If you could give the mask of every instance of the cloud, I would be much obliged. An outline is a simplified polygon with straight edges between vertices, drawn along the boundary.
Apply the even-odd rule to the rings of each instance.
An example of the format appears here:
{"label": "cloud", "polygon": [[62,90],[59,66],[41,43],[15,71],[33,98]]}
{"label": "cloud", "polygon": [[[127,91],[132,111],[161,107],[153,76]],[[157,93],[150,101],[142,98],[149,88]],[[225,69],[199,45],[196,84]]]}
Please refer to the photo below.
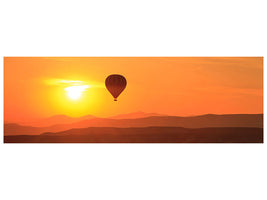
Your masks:
{"label": "cloud", "polygon": [[87,86],[91,88],[93,87],[96,88],[104,88],[104,84],[99,82],[89,81],[74,80],[60,79],[55,78],[51,78],[49,79],[45,79],[44,82],[46,85],[67,87],[74,86]]}

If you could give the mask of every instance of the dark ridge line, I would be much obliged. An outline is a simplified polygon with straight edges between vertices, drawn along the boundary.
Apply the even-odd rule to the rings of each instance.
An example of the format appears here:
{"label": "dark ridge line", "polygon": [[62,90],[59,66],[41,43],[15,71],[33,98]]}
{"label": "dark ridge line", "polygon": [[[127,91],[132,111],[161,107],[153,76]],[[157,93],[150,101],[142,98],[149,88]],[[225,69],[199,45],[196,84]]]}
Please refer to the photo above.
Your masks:
{"label": "dark ridge line", "polygon": [[[74,128],[62,131],[54,132],[44,132],[40,134],[30,135],[24,135],[26,134],[20,135],[7,135],[3,137],[16,136],[51,136],[55,136],[51,134],[63,133],[69,131],[77,130],[92,129],[90,128],[97,129],[107,128],[118,129],[141,129],[158,128],[164,128],[162,129],[169,128],[181,129],[192,130],[210,129],[229,129],[227,128],[236,129],[264,129],[261,127],[211,127],[193,128],[177,127],[173,126],[150,126],[146,127],[94,127],[78,128]],[[73,135],[75,135],[74,133]]]}

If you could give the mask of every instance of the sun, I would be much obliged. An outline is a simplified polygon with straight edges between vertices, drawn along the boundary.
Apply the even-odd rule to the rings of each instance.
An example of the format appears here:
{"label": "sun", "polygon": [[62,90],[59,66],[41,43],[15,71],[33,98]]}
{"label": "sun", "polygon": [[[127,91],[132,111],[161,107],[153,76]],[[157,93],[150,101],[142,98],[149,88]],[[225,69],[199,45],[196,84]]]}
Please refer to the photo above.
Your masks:
{"label": "sun", "polygon": [[78,86],[71,86],[64,89],[68,92],[67,93],[68,97],[73,100],[77,100],[77,99],[81,98],[83,92],[88,88],[89,88],[89,85],[82,85]]}

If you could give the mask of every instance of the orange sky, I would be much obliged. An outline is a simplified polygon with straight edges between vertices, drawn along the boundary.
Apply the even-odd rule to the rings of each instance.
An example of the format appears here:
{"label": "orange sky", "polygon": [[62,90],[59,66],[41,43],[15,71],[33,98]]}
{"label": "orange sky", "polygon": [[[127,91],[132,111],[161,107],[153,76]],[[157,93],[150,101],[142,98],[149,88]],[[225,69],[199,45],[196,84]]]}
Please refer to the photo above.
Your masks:
{"label": "orange sky", "polygon": [[[179,58],[157,57],[153,58],[139,57],[83,58],[45,57],[41,58],[5,57],[4,62],[4,113],[5,121],[25,121],[60,114],[76,117],[90,114],[100,117],[104,117],[140,111],[182,116],[212,113],[216,114],[245,113],[263,113],[263,57],[227,58],[222,57],[214,58],[196,58],[184,57]],[[104,86],[105,77],[115,73],[121,74],[126,77],[128,84],[125,90],[118,98],[118,102],[114,102],[112,97]],[[79,99],[74,100],[67,97],[66,87],[77,85],[89,85],[84,91]]]}

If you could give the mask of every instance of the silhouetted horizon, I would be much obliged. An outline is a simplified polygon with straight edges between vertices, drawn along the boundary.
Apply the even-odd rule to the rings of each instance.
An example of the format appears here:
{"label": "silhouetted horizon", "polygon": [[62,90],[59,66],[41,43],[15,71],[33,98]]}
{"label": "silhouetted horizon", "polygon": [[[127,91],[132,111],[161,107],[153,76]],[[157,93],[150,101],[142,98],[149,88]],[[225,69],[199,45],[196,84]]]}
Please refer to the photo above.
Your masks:
{"label": "silhouetted horizon", "polygon": [[69,130],[75,128],[102,127],[126,128],[133,127],[150,127],[152,126],[169,127],[200,128],[213,127],[252,127],[263,128],[263,114],[242,114],[226,115],[222,115],[206,114],[208,115],[193,116],[189,117],[167,116],[152,116],[143,118],[127,119],[98,118],[92,118],[74,122],[75,123],[61,124],[54,124],[50,126],[41,127],[31,126],[25,126],[14,123],[8,123],[4,124],[4,135],[37,135],[46,132],[57,132]]}
{"label": "silhouetted horizon", "polygon": [[38,135],[13,135],[4,137],[4,142],[7,143],[263,143],[263,128],[241,127],[220,127],[191,129],[179,127],[146,127],[126,128],[104,127],[88,127],[90,128],[73,129],[56,133],[48,132]]}
{"label": "silhouetted horizon", "polygon": [[[72,117],[65,114],[57,114],[47,117],[39,118],[35,120],[26,120],[22,121],[14,120],[8,120],[4,119],[4,124],[13,123],[21,125],[29,125],[29,126],[33,123],[38,123],[41,121],[53,120],[54,121],[61,120],[65,120],[72,121],[70,120],[77,121],[87,119],[95,118],[112,119],[131,119],[144,118],[152,116],[162,116],[183,117],[193,117],[211,115],[262,115],[265,113],[223,113],[225,114],[217,113],[209,113],[190,115],[178,115],[166,114],[162,113],[137,111],[138,112],[133,112],[120,114],[109,116],[97,116],[89,114],[80,116],[78,117]],[[52,124],[56,124],[58,123],[54,123]]]}

